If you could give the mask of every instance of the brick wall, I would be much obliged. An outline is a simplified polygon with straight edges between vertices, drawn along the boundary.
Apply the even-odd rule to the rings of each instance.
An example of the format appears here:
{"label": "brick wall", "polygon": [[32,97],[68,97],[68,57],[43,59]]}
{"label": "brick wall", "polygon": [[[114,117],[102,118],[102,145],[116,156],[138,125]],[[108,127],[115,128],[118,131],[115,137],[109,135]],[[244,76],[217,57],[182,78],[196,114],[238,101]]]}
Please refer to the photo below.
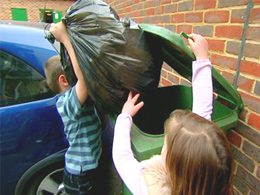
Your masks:
{"label": "brick wall", "polygon": [[3,20],[8,20],[12,19],[11,8],[26,8],[27,10],[28,17],[28,21],[40,22],[40,13],[39,9],[45,9],[43,8],[62,11],[63,15],[67,9],[75,0],[1,0],[0,13],[0,19]]}
{"label": "brick wall", "polygon": [[[245,23],[247,2],[246,0],[150,0],[106,0],[118,13],[122,17],[132,17],[136,22],[143,23],[149,23],[159,25],[167,28],[178,33],[182,31],[188,33],[195,32],[206,36],[209,43],[210,57],[213,64],[230,83],[233,83],[237,68],[236,68],[244,24]],[[246,38],[244,54],[241,62],[240,71],[237,84],[239,93],[240,93],[245,104],[245,107],[240,117],[239,123],[237,127],[228,133],[228,137],[232,145],[235,160],[234,183],[236,194],[260,194],[260,96],[260,0],[253,0],[254,7],[251,11],[250,18],[250,22],[246,34]],[[175,83],[184,84],[188,81],[181,79],[169,66],[164,65],[161,76],[161,85],[171,85]]]}

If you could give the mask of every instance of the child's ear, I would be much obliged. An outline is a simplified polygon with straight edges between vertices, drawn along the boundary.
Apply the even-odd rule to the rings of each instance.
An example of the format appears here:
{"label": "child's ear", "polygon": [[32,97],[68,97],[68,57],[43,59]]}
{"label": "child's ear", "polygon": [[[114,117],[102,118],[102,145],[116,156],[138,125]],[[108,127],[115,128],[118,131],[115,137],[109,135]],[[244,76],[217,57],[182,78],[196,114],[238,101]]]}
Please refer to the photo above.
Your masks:
{"label": "child's ear", "polygon": [[67,80],[65,75],[63,74],[61,74],[58,79],[59,85],[60,85],[64,87],[68,87],[69,85],[68,81]]}

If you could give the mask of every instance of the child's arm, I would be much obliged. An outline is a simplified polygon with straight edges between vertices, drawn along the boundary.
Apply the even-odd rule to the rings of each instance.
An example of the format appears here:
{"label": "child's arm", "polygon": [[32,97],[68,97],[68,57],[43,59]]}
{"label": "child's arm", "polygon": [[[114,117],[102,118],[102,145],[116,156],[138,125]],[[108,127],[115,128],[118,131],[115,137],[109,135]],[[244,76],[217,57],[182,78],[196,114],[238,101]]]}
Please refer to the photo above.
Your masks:
{"label": "child's arm", "polygon": [[134,157],[131,147],[130,134],[132,123],[132,118],[139,109],[143,106],[143,102],[136,104],[139,95],[132,97],[132,95],[130,92],[128,99],[124,105],[122,112],[118,117],[116,121],[114,133],[113,148],[113,160],[116,168],[120,176],[130,191],[135,195],[140,194],[147,194],[146,192],[147,190],[141,175],[141,170],[142,168],[140,164]]}
{"label": "child's arm", "polygon": [[88,95],[86,83],[81,70],[79,66],[78,61],[76,57],[74,49],[72,45],[69,37],[67,31],[66,26],[61,22],[59,22],[51,27],[50,32],[52,33],[56,40],[64,44],[65,47],[70,57],[73,67],[75,74],[78,80],[75,86],[77,96],[81,105],[86,101]]}
{"label": "child's arm", "polygon": [[213,97],[212,74],[212,68],[211,63],[208,58],[208,45],[206,39],[200,35],[196,34],[191,34],[190,36],[189,43],[196,57],[196,61],[194,61],[192,67],[193,71],[192,80],[193,104],[192,111],[197,114],[209,120],[211,120],[211,116],[213,107],[212,105]]}

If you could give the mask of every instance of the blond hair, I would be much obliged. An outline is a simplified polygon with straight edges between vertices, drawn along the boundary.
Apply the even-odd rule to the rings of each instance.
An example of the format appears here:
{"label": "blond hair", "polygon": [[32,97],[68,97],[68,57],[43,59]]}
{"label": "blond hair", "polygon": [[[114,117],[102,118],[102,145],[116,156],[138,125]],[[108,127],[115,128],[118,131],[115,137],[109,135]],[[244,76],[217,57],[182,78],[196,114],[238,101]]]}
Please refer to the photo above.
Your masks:
{"label": "blond hair", "polygon": [[232,157],[229,143],[225,135],[220,128],[213,123],[198,115],[189,111],[181,110],[175,110],[165,122],[166,146],[167,150],[166,159],[166,168],[169,175],[170,183],[172,190],[172,195],[228,195],[232,194],[231,180],[232,178]]}

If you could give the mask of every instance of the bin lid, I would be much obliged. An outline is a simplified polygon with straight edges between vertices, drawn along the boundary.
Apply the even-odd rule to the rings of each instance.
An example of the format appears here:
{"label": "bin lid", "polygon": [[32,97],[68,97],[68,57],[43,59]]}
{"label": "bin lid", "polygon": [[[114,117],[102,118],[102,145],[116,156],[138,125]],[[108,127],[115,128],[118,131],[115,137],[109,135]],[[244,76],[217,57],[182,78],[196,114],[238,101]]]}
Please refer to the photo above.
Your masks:
{"label": "bin lid", "polygon": [[[186,44],[183,40],[181,35],[173,32],[165,28],[159,26],[147,24],[139,24],[140,29],[142,29],[148,36],[152,36],[159,40],[161,44],[162,56],[164,61],[177,72],[182,76],[190,81],[191,81],[192,77],[192,61],[196,60],[192,51]],[[218,98],[222,99],[229,103],[231,107],[239,113],[243,107],[243,103],[240,95],[236,89],[212,66],[213,83],[214,91],[218,96]],[[155,44],[154,47],[158,47]]]}

